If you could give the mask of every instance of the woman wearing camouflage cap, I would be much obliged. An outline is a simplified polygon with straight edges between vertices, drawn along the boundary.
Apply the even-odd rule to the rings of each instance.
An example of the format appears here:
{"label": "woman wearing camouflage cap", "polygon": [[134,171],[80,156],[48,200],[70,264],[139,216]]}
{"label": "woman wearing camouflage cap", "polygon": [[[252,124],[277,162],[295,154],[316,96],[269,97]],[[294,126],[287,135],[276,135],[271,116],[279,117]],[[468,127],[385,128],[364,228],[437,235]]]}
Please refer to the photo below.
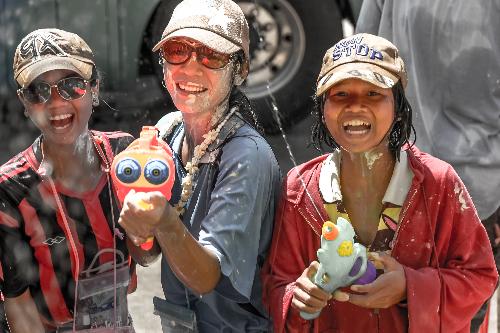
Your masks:
{"label": "woman wearing camouflage cap", "polygon": [[[278,211],[270,255],[264,270],[265,292],[276,332],[468,332],[471,318],[494,290],[498,278],[488,238],[465,187],[451,166],[419,150],[409,141],[412,130],[411,108],[405,96],[407,77],[404,64],[396,47],[383,38],[367,34],[358,34],[340,41],[326,52],[316,88],[317,120],[313,127],[313,141],[319,147],[325,144],[334,151],[295,168],[289,173]],[[324,221],[337,222],[338,218],[347,219],[355,232],[355,242],[363,245],[372,253],[368,256],[378,271],[374,282],[358,280],[329,294],[311,281],[319,266],[317,260]],[[321,276],[318,284],[335,278],[327,274]],[[347,246],[336,251],[341,256],[348,256]],[[348,275],[355,276],[360,266],[353,265]],[[319,250],[318,257],[324,257]]]}
{"label": "woman wearing camouflage cap", "polygon": [[[159,51],[163,67],[165,85],[179,111],[166,115],[158,124],[162,135],[183,163],[178,167],[182,181],[181,200],[172,207],[160,193],[137,193],[126,198],[120,222],[130,236],[138,245],[154,234],[157,245],[150,255],[163,252],[162,281],[166,301],[155,300],[156,310],[161,314],[164,332],[263,332],[269,330],[269,323],[261,303],[260,268],[267,252],[271,234],[276,197],[279,189],[280,172],[272,150],[256,129],[249,102],[238,88],[248,73],[249,53],[248,25],[241,9],[232,0],[184,0],[177,6],[160,40],[153,50]],[[139,199],[151,203],[155,208],[147,212],[134,202]]]}
{"label": "woman wearing camouflage cap", "polygon": [[[130,135],[120,132],[107,133],[88,130],[88,123],[94,106],[98,105],[99,81],[91,49],[78,35],[58,29],[40,29],[28,34],[17,47],[14,58],[14,76],[19,86],[18,95],[25,108],[25,113],[42,133],[29,148],[14,157],[0,168],[0,253],[5,282],[3,288],[7,318],[12,332],[39,332],[96,327],[101,319],[95,317],[102,312],[88,313],[80,306],[82,279],[92,260],[97,257],[97,263],[110,267],[114,259],[112,252],[97,256],[101,250],[120,251],[127,258],[128,251],[122,230],[114,226],[113,211],[118,218],[118,208],[112,194],[107,171],[114,155],[126,147],[133,139]],[[113,314],[104,319],[113,323]],[[125,269],[126,282],[129,272],[128,265]],[[126,311],[124,321],[119,325],[127,325]],[[82,319],[77,326],[74,317]],[[91,296],[86,301],[95,301]]]}

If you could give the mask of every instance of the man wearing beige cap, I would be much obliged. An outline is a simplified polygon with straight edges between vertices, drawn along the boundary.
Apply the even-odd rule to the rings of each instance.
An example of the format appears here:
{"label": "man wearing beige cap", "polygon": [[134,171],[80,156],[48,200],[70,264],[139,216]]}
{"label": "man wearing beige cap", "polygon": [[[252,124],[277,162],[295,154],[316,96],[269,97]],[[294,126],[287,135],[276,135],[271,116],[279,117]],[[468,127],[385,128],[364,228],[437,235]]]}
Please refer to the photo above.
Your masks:
{"label": "man wearing beige cap", "polygon": [[[326,51],[316,87],[317,107],[314,112],[317,117],[312,133],[313,141],[318,148],[325,145],[333,151],[291,170],[285,184],[286,191],[281,198],[269,257],[264,270],[265,294],[276,332],[326,332],[331,331],[361,333],[370,332],[469,332],[470,319],[481,305],[492,293],[498,278],[488,238],[465,187],[450,165],[420,151],[410,140],[412,129],[411,107],[406,99],[404,90],[408,81],[404,63],[397,48],[386,39],[368,34],[358,34],[342,40]],[[311,281],[319,268],[316,252],[322,243],[322,224],[327,221],[336,222],[338,218],[348,219],[355,232],[354,242],[367,247],[369,258],[377,269],[377,276],[373,282],[359,280],[336,290],[332,296]],[[342,248],[334,249],[341,256],[349,256],[353,241],[346,241]],[[319,256],[322,264],[335,265],[335,256]],[[362,265],[354,263],[348,275],[356,277]],[[324,281],[346,278],[324,274],[320,278]],[[302,318],[317,318],[309,321]]]}
{"label": "man wearing beige cap", "polygon": [[[249,52],[249,30],[244,14],[238,5],[230,0],[184,0],[175,9],[161,39],[153,49],[161,54],[165,86],[179,111],[165,115],[157,124],[162,136],[182,163],[177,166],[177,178],[182,180],[179,202],[166,203],[165,197],[157,193],[137,193],[126,198],[119,222],[137,245],[153,234],[157,245],[151,250],[150,258],[162,252],[162,283],[166,300],[154,299],[156,312],[161,316],[164,332],[267,332],[271,327],[262,304],[260,271],[269,246],[280,180],[278,164],[270,147],[257,130],[252,109],[246,97],[238,88],[248,74]],[[147,212],[135,204],[138,199],[151,203],[153,208]]]}

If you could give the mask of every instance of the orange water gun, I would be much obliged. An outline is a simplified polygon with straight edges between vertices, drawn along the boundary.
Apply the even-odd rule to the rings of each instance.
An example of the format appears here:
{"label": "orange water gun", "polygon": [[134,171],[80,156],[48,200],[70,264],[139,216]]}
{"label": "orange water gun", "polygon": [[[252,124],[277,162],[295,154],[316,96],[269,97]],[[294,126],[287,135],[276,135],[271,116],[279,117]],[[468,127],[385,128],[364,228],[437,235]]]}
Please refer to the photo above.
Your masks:
{"label": "orange water gun", "polygon": [[[115,156],[111,168],[111,175],[117,194],[119,200],[123,203],[125,197],[132,189],[138,192],[160,191],[165,196],[167,200],[170,200],[175,177],[175,166],[171,149],[167,144],[158,138],[158,128],[151,126],[143,126],[140,137],[134,141],[124,150]],[[150,250],[153,245],[153,237],[149,237],[147,241],[140,246],[144,250]],[[144,209],[151,209],[152,205],[141,200],[137,204]]]}

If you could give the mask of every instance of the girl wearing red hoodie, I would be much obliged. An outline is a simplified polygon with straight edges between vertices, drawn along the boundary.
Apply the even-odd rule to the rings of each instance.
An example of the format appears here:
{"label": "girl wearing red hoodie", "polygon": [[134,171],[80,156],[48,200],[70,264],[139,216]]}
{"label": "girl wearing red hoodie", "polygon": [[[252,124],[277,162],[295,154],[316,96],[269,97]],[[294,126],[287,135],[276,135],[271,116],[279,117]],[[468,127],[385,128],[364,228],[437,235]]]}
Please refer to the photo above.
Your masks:
{"label": "girl wearing red hoodie", "polygon": [[[418,150],[409,140],[412,130],[411,108],[404,95],[407,79],[405,67],[396,47],[385,39],[367,34],[358,34],[340,41],[326,52],[316,88],[318,122],[313,127],[313,141],[319,149],[324,143],[334,151],[292,169],[284,182],[284,190],[278,210],[271,249],[264,271],[264,297],[273,319],[275,332],[469,332],[470,320],[480,307],[493,293],[498,277],[488,237],[465,187],[450,165]],[[336,221],[338,217],[345,217],[356,231],[355,241],[364,245],[372,253],[371,258],[379,271],[378,277],[370,284],[350,286],[329,294],[310,281],[318,268],[316,252],[319,247],[322,224],[327,220]],[[311,313],[319,312],[319,317],[309,321],[301,318],[300,312]]]}

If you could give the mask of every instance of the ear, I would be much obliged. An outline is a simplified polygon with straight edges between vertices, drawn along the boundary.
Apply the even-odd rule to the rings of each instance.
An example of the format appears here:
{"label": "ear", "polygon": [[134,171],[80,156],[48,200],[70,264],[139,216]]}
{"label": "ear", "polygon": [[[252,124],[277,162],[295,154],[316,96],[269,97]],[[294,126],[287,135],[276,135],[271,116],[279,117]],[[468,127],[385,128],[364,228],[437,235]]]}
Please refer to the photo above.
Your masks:
{"label": "ear", "polygon": [[26,102],[25,101],[21,96],[18,90],[17,93],[18,98],[24,107],[26,111],[27,107],[28,109],[28,103]]}
{"label": "ear", "polygon": [[97,94],[99,94],[99,89],[100,83],[99,79],[96,79],[95,82],[95,84],[91,84],[91,92]]}
{"label": "ear", "polygon": [[243,65],[238,62],[236,62],[235,67],[235,72],[234,85],[238,86],[242,84],[248,75],[249,69],[248,63],[246,60]]}

